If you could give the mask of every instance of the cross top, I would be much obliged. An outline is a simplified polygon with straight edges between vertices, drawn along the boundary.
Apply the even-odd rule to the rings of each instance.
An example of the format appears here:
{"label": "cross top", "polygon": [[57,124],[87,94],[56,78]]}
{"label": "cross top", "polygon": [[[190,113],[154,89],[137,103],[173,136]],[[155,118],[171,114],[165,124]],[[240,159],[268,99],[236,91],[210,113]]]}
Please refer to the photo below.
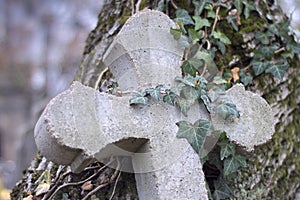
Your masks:
{"label": "cross top", "polygon": [[170,28],[178,28],[176,24],[166,15],[158,11],[145,10],[138,13],[134,16],[128,19],[117,36],[116,37],[104,56],[104,63],[108,67],[115,77],[121,90],[135,90],[158,85],[163,83],[167,88],[174,84],[174,77],[180,76],[180,68],[184,51],[184,48],[180,46],[170,33]]}

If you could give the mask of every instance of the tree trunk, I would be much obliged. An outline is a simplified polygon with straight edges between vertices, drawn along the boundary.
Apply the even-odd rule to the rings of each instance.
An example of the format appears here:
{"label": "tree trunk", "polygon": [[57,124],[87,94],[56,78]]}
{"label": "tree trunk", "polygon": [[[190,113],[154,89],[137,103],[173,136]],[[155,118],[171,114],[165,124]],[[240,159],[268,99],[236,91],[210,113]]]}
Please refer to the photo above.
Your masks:
{"label": "tree trunk", "polygon": [[[271,141],[264,145],[258,147],[249,155],[248,167],[238,171],[238,176],[230,185],[234,192],[234,199],[293,199],[300,184],[300,116],[300,74],[299,61],[295,56],[290,61],[290,66],[283,81],[279,82],[269,75],[263,74],[254,78],[248,89],[263,96],[273,106],[277,119],[276,132]],[[23,179],[16,185],[11,194],[11,199],[21,199],[37,193],[36,187],[48,178],[45,174],[50,172],[51,178],[51,189],[38,197],[61,199],[83,199],[90,190],[82,190],[83,180],[99,172],[96,178],[91,179],[94,186],[104,185],[94,195],[94,199],[109,199],[112,195],[114,199],[137,199],[134,175],[123,173],[117,180],[116,173],[113,169],[105,168],[101,171],[97,171],[103,166],[99,163],[95,163],[89,168],[79,174],[70,173],[68,167],[60,166],[48,161],[38,153],[28,169],[24,173]],[[90,34],[87,39],[82,62],[74,79],[84,84],[94,88],[100,87],[102,80],[110,76],[109,72],[102,73],[106,67],[101,61],[104,53],[126,20],[132,15],[132,11],[136,9],[131,0],[112,0],[105,3],[99,16],[97,26]],[[244,44],[242,32],[253,33],[267,26],[266,21],[271,24],[270,20],[262,21],[258,13],[252,12],[247,20],[241,15],[241,24],[240,29],[237,33],[226,23],[226,19],[218,22],[217,26],[233,43],[227,46],[226,55],[216,53],[215,61],[220,71],[231,70],[229,63],[234,55],[240,58],[239,63],[240,67],[249,65],[249,57],[244,56],[249,53],[248,48],[241,48]],[[191,1],[166,1],[169,2],[164,11],[174,18],[175,7],[181,7],[193,13],[194,8]],[[257,1],[262,15],[269,13],[283,17],[281,9],[271,9],[273,2]],[[146,7],[153,8],[157,6],[157,1],[143,0],[140,5],[140,10]],[[62,183],[70,185],[60,188]]]}

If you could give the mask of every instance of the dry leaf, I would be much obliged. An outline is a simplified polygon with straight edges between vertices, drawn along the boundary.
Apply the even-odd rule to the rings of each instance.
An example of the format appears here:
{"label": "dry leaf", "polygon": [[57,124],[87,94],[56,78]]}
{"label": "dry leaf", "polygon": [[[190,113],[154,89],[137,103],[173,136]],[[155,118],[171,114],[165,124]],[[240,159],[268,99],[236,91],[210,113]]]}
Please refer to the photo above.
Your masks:
{"label": "dry leaf", "polygon": [[24,200],[33,200],[33,197],[34,196],[30,195],[25,198],[22,199]]}
{"label": "dry leaf", "polygon": [[35,191],[36,191],[36,196],[38,196],[44,193],[48,192],[49,188],[50,188],[50,184],[46,183],[43,183],[39,184]]}
{"label": "dry leaf", "polygon": [[91,181],[88,181],[84,183],[81,187],[82,190],[89,190],[93,189],[93,185]]}
{"label": "dry leaf", "polygon": [[241,78],[239,77],[238,73],[240,70],[240,68],[238,67],[234,67],[236,68],[231,69],[231,72],[233,76],[233,79],[234,83]]}

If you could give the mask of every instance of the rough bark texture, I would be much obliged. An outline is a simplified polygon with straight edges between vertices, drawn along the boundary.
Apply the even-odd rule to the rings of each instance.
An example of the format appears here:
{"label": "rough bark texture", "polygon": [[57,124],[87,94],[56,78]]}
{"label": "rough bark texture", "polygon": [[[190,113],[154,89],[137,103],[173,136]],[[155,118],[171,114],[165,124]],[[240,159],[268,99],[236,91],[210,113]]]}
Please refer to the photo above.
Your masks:
{"label": "rough bark texture", "polygon": [[[279,82],[269,75],[263,75],[255,78],[253,83],[247,88],[264,96],[275,110],[278,121],[273,139],[266,144],[256,148],[249,158],[249,167],[239,171],[239,175],[231,184],[235,194],[235,199],[293,199],[297,190],[300,186],[300,116],[300,74],[299,61],[295,58],[286,75],[283,81]],[[102,72],[105,67],[101,60],[105,51],[132,11],[131,0],[114,0],[107,3],[99,15],[98,25],[89,35],[83,57],[82,63],[74,80],[79,81],[86,85],[97,88],[99,84],[99,76],[102,76]],[[50,170],[52,180],[69,169],[54,164],[37,155],[30,168],[24,172],[24,177],[16,186],[11,195],[12,199],[21,199],[28,196],[27,192],[34,194],[35,189],[39,183],[37,180],[42,176],[45,170]],[[220,21],[218,25],[231,40],[232,44],[228,49],[225,55],[217,55],[218,59],[217,66],[227,66],[233,55],[238,55],[242,58],[240,62],[247,63],[247,60],[243,60],[243,56],[247,53],[241,46],[243,42],[242,36],[239,32],[235,32]],[[134,176],[131,174],[122,173],[115,191],[114,199],[137,199]],[[54,199],[62,199],[62,195],[71,199],[80,199],[88,193],[86,192],[81,193],[81,184],[77,185],[71,185],[58,192]],[[260,22],[262,23],[260,17],[254,14],[242,25],[241,29],[248,29],[254,31],[261,28]],[[100,199],[109,199],[112,193],[114,186],[114,180],[98,191],[95,195]],[[95,171],[87,170],[78,175],[69,173],[66,183],[76,182],[90,176]],[[106,168],[97,179],[93,179],[93,183],[102,182],[113,176],[114,170]],[[188,10],[192,10],[189,0],[181,4],[178,0],[177,5]],[[147,1],[142,1],[141,5],[141,9],[147,6],[151,8],[157,2]],[[55,185],[61,180],[57,180],[51,184],[50,192]],[[175,12],[170,4],[169,15]],[[92,166],[100,165],[96,163]]]}

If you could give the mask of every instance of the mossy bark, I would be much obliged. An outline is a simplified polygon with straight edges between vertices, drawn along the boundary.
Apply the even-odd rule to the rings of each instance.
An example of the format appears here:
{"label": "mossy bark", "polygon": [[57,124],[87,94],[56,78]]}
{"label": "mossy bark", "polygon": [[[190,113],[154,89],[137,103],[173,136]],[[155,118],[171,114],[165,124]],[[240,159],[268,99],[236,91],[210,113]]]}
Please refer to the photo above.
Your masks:
{"label": "mossy bark", "polygon": [[[276,132],[272,140],[266,144],[256,148],[249,158],[249,167],[238,171],[239,175],[231,184],[236,199],[293,199],[296,191],[300,186],[300,95],[300,68],[298,59],[294,58],[285,79],[281,82],[274,80],[274,78],[265,74],[255,78],[253,82],[247,89],[260,94],[267,99],[274,109],[278,122],[276,126]],[[105,68],[102,62],[102,57],[107,48],[126,20],[131,16],[133,6],[130,0],[114,0],[106,2],[100,14],[97,26],[90,34],[87,39],[82,62],[74,79],[81,82],[86,85],[96,88],[99,84],[100,78],[103,77],[101,73]],[[234,55],[240,57],[239,66],[247,66],[249,63],[249,59],[243,55],[249,53],[247,49],[242,48],[243,42],[242,32],[249,33],[259,30],[266,26],[266,20],[262,19],[255,13],[251,13],[251,16],[247,20],[242,18],[242,24],[239,32],[235,32],[227,23],[218,22],[218,28],[222,30],[232,41],[232,45],[228,46],[226,55],[216,54],[217,59],[216,63],[220,70],[229,70],[228,66]],[[33,194],[38,184],[37,180],[39,179],[45,170],[49,170],[52,178],[56,177],[59,169],[62,173],[67,170],[66,168],[53,164],[38,154],[32,163],[31,167],[25,171],[23,179],[16,185],[11,194],[11,199],[21,199],[28,196],[28,191]],[[115,191],[113,199],[137,199],[137,195],[135,184],[134,175],[122,173]],[[81,199],[86,193],[83,194],[79,184],[75,186],[70,186],[57,193],[55,199],[61,199],[63,194],[67,194],[69,199]],[[100,199],[107,199],[111,196],[114,186],[114,182],[99,190],[95,195]],[[91,171],[77,175],[70,173],[64,183],[75,182],[90,175]],[[186,9],[192,12],[193,8],[190,1],[174,1],[178,6]],[[157,1],[150,1],[143,0],[141,4],[141,10],[145,7],[152,8],[157,5]],[[100,179],[113,176],[114,170],[106,169]],[[269,6],[261,1],[260,2],[262,8],[268,9],[272,2],[268,0]],[[174,15],[174,6],[169,5],[168,11],[169,15]],[[281,11],[277,8],[276,12],[282,15]]]}

